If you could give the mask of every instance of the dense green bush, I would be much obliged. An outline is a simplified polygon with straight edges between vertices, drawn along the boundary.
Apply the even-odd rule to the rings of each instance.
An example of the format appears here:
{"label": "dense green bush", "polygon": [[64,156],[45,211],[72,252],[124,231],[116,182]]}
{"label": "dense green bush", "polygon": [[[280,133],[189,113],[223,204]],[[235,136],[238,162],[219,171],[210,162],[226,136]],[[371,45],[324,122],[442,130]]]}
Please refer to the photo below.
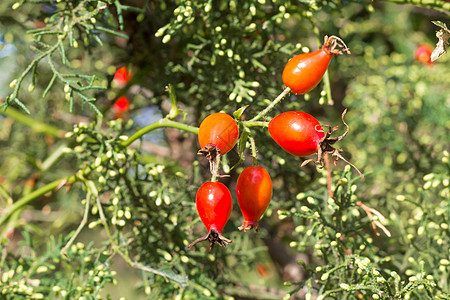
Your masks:
{"label": "dense green bush", "polygon": [[[130,299],[384,299],[449,299],[450,135],[450,78],[448,74],[449,55],[444,55],[431,65],[424,65],[414,59],[414,50],[420,43],[436,44],[434,20],[447,21],[450,14],[450,3],[443,1],[388,1],[384,2],[308,1],[80,1],[26,0],[13,3],[0,3],[0,96],[0,204],[1,257],[0,262],[0,290],[2,299],[85,299],[126,297]],[[206,232],[195,209],[196,190],[211,176],[206,158],[196,155],[198,124],[209,114],[220,111],[231,114],[247,106],[241,117],[236,114],[242,138],[235,149],[223,156],[220,181],[229,186],[235,205],[223,233],[234,243],[208,251],[206,241],[189,250],[185,246]],[[346,131],[341,115],[345,108],[349,134],[337,144],[343,155],[365,174],[362,179],[349,164],[327,160],[324,169],[311,163],[301,167],[303,160],[287,154],[273,141],[267,130],[267,122],[282,111],[299,110],[314,115],[321,123],[339,127],[336,136]],[[264,110],[279,100],[284,88],[281,76],[284,65],[293,55],[318,49],[325,35],[340,35],[353,54],[333,58],[322,83],[306,95],[289,94],[269,111]],[[274,185],[273,199],[257,233],[236,230],[243,220],[236,199],[235,186],[238,174],[254,160],[269,171]],[[131,81],[121,87],[113,78],[115,70],[123,65],[133,72]],[[114,101],[125,94],[130,100],[130,109],[119,119],[114,113]],[[264,115],[256,122],[249,121],[263,111]]]}

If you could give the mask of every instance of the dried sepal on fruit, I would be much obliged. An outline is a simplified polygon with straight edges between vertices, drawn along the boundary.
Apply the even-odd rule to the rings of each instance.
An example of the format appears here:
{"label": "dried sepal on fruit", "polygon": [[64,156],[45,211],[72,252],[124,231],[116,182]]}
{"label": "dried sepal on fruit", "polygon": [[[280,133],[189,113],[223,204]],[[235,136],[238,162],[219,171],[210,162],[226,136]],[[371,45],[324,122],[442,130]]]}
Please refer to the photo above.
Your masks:
{"label": "dried sepal on fruit", "polygon": [[317,160],[309,159],[304,161],[301,166],[307,165],[310,161],[323,167],[324,163],[324,156],[329,154],[333,157],[335,157],[334,164],[340,159],[346,163],[354,168],[363,179],[365,177],[356,166],[351,163],[340,154],[344,150],[334,148],[332,145],[341,140],[348,134],[350,128],[344,119],[347,110],[346,108],[343,112],[341,117],[343,122],[346,127],[346,131],[341,135],[335,138],[331,138],[332,133],[338,129],[338,126],[332,127],[329,125],[321,125],[328,129],[321,141],[319,142],[317,152]]}
{"label": "dried sepal on fruit", "polygon": [[210,251],[216,243],[224,247],[233,241],[222,235],[222,231],[230,216],[232,209],[232,200],[231,193],[225,185],[219,182],[206,182],[197,190],[196,201],[196,206],[200,219],[205,226],[208,232],[205,236],[198,238],[186,248],[190,249],[197,243],[208,239],[210,243],[208,251]]}
{"label": "dried sepal on fruit", "polygon": [[[335,149],[332,145],[344,138],[347,134],[349,130],[349,126],[345,123],[344,119],[347,109],[345,109],[342,115],[342,120],[347,128],[346,132],[339,137],[331,138],[331,134],[336,131],[339,127],[332,127],[328,125],[322,125],[312,116],[304,112],[294,111],[285,112],[273,118],[269,123],[268,129],[271,136],[283,149],[294,156],[305,157],[317,153],[318,157],[317,160],[309,159],[302,163],[302,167],[311,161],[321,166],[324,166],[324,156],[329,154],[337,159],[341,159],[356,169],[362,178],[363,174],[352,164],[343,157],[340,153],[342,149]],[[328,128],[326,134],[322,127]]]}
{"label": "dried sepal on fruit", "polygon": [[218,161],[220,157],[230,151],[237,143],[239,136],[239,129],[235,120],[228,114],[219,112],[210,115],[202,121],[199,128],[198,139],[201,148],[198,152],[199,155],[204,155],[210,162],[210,169],[212,174],[217,174]]}

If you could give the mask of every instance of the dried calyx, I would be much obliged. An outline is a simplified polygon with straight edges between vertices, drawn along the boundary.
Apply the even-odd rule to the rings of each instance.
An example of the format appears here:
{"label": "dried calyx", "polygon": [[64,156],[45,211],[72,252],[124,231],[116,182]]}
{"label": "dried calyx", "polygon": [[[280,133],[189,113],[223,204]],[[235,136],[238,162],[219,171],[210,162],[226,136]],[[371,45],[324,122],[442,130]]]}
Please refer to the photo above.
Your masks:
{"label": "dried calyx", "polygon": [[221,154],[221,151],[214,145],[207,145],[201,149],[197,152],[197,155],[203,155],[208,159],[210,168],[210,171],[213,177],[213,178],[220,177],[229,177],[229,175],[220,175],[219,172],[219,166]]}
{"label": "dried calyx", "polygon": [[249,230],[254,229],[257,233],[260,230],[258,222],[244,221],[244,223],[240,226],[238,228],[240,231],[244,231],[245,232]]}
{"label": "dried calyx", "polygon": [[219,232],[214,229],[211,229],[208,233],[208,234],[204,236],[199,238],[190,244],[187,248],[190,249],[197,243],[205,240],[209,240],[210,244],[208,250],[209,251],[211,251],[216,243],[223,247],[225,247],[233,241],[225,237]]}
{"label": "dried calyx", "polygon": [[[329,154],[335,158],[334,165],[340,159],[342,160],[354,168],[359,174],[363,179],[364,176],[359,170],[356,166],[351,163],[340,154],[343,150],[334,148],[332,145],[341,140],[346,136],[349,131],[349,125],[344,121],[344,117],[348,109],[345,109],[341,116],[343,122],[347,129],[342,135],[331,139],[331,134],[337,130],[339,126],[333,127],[329,125],[320,125],[323,127],[327,128],[328,130],[322,139],[318,144],[318,148],[317,153],[318,157],[317,160],[309,159],[304,161],[301,166],[308,164],[309,162],[313,162],[317,165],[323,167],[324,163],[324,156]],[[320,129],[321,131],[324,129]]]}
{"label": "dried calyx", "polygon": [[330,53],[330,54],[334,56],[339,55],[343,55],[344,53],[351,54],[350,50],[348,48],[345,43],[342,39],[334,35],[329,37],[325,35],[324,40],[323,47],[327,49]]}

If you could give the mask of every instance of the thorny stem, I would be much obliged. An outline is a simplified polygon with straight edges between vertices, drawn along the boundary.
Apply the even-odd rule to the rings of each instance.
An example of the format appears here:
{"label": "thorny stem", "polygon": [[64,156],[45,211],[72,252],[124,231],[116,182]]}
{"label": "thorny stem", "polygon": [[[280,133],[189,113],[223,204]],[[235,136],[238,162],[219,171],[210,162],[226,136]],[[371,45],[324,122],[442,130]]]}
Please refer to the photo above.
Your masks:
{"label": "thorny stem", "polygon": [[257,155],[257,150],[255,142],[255,140],[250,134],[249,136],[251,151],[253,159],[253,165],[257,166],[256,165],[258,164]]}
{"label": "thorny stem", "polygon": [[325,165],[325,167],[327,171],[327,186],[330,198],[333,198],[334,195],[332,189],[332,181],[331,170],[329,164],[329,158],[327,152],[324,157]]}
{"label": "thorny stem", "polygon": [[270,122],[258,121],[242,121],[242,123],[244,123],[247,128],[254,127],[268,127],[269,123]]}
{"label": "thorny stem", "polygon": [[256,116],[250,120],[250,122],[257,121],[264,117],[267,113],[271,111],[275,105],[279,103],[291,90],[289,87],[286,87],[281,94],[274,99],[269,105]]}
{"label": "thorny stem", "polygon": [[210,161],[210,170],[212,175],[211,180],[211,182],[215,182],[217,179],[217,177],[220,177],[219,172],[220,159],[220,155],[218,155],[214,161]]}

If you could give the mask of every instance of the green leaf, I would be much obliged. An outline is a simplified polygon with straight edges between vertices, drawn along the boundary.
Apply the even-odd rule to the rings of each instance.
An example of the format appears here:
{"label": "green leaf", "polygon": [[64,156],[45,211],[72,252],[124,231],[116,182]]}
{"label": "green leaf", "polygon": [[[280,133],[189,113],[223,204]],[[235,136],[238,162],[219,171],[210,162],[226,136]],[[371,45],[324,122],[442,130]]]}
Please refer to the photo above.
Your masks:
{"label": "green leaf", "polygon": [[173,120],[177,115],[181,113],[184,114],[184,118],[186,117],[187,113],[182,110],[178,109],[177,105],[177,101],[175,92],[173,87],[170,83],[166,88],[167,93],[168,92],[171,99],[171,102],[172,106],[167,116],[168,119]]}
{"label": "green leaf", "polygon": [[238,120],[240,120],[242,115],[244,112],[246,108],[248,108],[249,105],[245,105],[247,106],[244,106],[240,108],[233,113],[234,118]]}

